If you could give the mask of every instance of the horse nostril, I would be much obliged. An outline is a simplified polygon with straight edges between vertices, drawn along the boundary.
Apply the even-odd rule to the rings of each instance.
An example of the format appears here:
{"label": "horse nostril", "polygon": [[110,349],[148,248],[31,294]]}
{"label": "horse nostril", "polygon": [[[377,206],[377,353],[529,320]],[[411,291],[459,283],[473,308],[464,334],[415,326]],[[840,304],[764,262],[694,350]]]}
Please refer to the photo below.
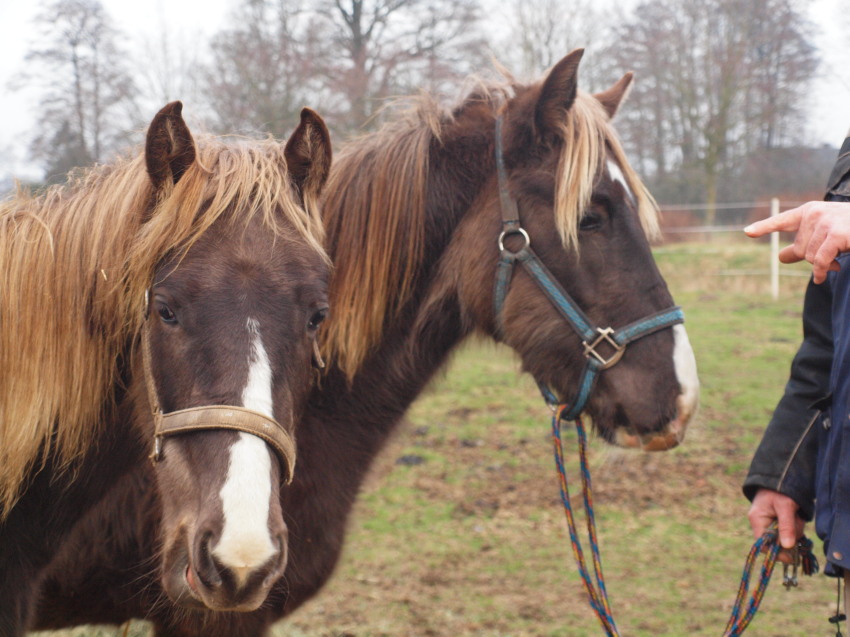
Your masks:
{"label": "horse nostril", "polygon": [[213,536],[212,532],[207,532],[202,537],[199,544],[196,563],[196,571],[201,582],[208,588],[217,588],[223,583],[218,569],[213,559],[210,547]]}
{"label": "horse nostril", "polygon": [[271,563],[267,566],[268,572],[263,581],[263,586],[270,586],[280,578],[287,565],[288,551],[288,537],[286,531],[276,537],[276,544],[277,552]]}

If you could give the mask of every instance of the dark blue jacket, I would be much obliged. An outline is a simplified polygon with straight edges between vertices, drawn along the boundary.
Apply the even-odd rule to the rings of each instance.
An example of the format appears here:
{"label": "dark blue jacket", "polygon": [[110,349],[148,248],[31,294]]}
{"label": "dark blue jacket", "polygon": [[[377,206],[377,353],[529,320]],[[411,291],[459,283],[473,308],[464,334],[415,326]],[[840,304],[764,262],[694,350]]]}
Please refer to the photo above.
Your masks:
{"label": "dark blue jacket", "polygon": [[[820,285],[809,282],[803,312],[804,340],[792,364],[790,378],[754,457],[743,487],[745,495],[751,499],[760,487],[781,492],[798,502],[802,518],[809,520],[815,515],[817,534],[824,540],[828,563],[825,571],[835,573],[835,567],[850,569],[850,423],[850,254],[838,258],[842,265],[840,273],[830,273],[828,281]],[[850,135],[840,150],[838,159],[828,182],[826,200],[850,201]]]}
{"label": "dark blue jacket", "polygon": [[823,285],[830,287],[832,299],[831,317],[833,340],[833,356],[829,385],[831,397],[817,423],[818,441],[816,480],[816,531],[824,543],[828,574],[835,574],[834,566],[850,570],[850,255],[846,254],[839,257],[841,269],[838,273],[830,273],[828,280]]}

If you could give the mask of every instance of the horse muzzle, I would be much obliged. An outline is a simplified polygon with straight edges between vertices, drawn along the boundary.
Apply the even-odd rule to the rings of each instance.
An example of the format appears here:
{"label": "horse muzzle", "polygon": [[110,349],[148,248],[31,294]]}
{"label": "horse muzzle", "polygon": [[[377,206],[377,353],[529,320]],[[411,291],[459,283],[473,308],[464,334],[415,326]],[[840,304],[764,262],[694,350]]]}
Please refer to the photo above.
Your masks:
{"label": "horse muzzle", "polygon": [[266,599],[272,586],[282,575],[287,563],[287,543],[284,535],[279,544],[279,550],[261,566],[241,569],[224,565],[213,556],[209,546],[204,546],[204,539],[191,559],[186,552],[165,569],[164,587],[169,597],[174,603],[187,608],[242,612],[249,612],[257,609]]}
{"label": "horse muzzle", "polygon": [[662,431],[654,433],[635,434],[624,430],[617,430],[613,442],[617,446],[645,451],[664,451],[674,448],[683,442],[688,427],[696,410],[696,402],[689,393],[682,393],[677,399],[677,417],[666,426]]}

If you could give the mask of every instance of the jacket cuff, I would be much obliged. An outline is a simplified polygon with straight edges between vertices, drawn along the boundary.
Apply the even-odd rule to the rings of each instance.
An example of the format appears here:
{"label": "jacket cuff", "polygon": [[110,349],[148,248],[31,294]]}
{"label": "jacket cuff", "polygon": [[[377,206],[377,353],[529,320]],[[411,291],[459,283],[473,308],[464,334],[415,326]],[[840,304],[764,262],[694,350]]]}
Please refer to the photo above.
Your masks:
{"label": "jacket cuff", "polygon": [[751,474],[747,476],[742,488],[743,493],[748,500],[752,501],[759,489],[767,489],[781,493],[795,501],[799,508],[798,515],[808,523],[814,518],[814,501],[809,493],[799,492],[784,485],[780,489],[778,487],[781,477],[758,474]]}

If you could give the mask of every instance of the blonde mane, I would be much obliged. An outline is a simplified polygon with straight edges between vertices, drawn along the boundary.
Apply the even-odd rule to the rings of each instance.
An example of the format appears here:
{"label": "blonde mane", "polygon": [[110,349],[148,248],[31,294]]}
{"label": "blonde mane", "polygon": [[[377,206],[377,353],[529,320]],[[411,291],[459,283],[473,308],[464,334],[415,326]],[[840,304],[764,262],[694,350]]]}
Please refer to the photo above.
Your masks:
{"label": "blonde mane", "polygon": [[594,185],[604,167],[609,151],[621,169],[629,187],[636,199],[640,222],[648,238],[655,239],[660,236],[660,230],[657,203],[630,165],[604,107],[591,95],[580,90],[561,127],[561,134],[564,141],[557,171],[555,200],[556,224],[565,248],[579,251],[578,226],[584,212],[589,206]]}
{"label": "blonde mane", "polygon": [[[133,355],[127,348],[139,331],[143,318],[143,299],[158,262],[169,253],[188,249],[217,219],[246,224],[255,216],[280,237],[292,228],[322,255],[323,231],[316,201],[307,201],[303,210],[294,196],[281,144],[272,140],[235,142],[203,137],[197,144],[197,161],[187,170],[178,183],[155,195],[147,175],[143,154],[86,171],[65,185],[52,187],[37,198],[20,191],[0,203],[0,473],[0,520],[15,503],[29,470],[51,450],[60,467],[67,467],[93,443],[106,417],[114,410],[120,369]],[[292,225],[281,224],[280,215]]]}
{"label": "blonde mane", "polygon": [[[379,131],[348,143],[337,156],[325,190],[324,212],[334,270],[331,283],[332,315],[323,329],[323,351],[351,379],[382,337],[387,321],[395,317],[409,298],[423,260],[425,205],[431,143],[440,142],[441,127],[452,122],[451,115],[427,97],[412,98],[414,106],[402,117],[387,123]],[[638,203],[640,220],[647,235],[654,238],[658,233],[657,205],[629,164],[603,106],[591,95],[580,92],[563,123],[561,132],[564,142],[556,176],[556,225],[566,249],[578,250],[578,223],[590,202],[591,193],[610,152],[619,165]],[[487,103],[493,112],[502,107],[515,88],[510,82],[485,88],[479,83],[464,104],[474,101]]]}
{"label": "blonde mane", "polygon": [[385,317],[395,315],[407,300],[423,257],[425,193],[429,167],[429,149],[431,141],[439,138],[441,113],[436,104],[421,96],[401,117],[386,124],[377,132],[348,143],[336,157],[326,186],[323,207],[325,213],[330,256],[334,264],[330,293],[333,304],[331,318],[322,330],[324,352],[351,377],[382,334]]}

